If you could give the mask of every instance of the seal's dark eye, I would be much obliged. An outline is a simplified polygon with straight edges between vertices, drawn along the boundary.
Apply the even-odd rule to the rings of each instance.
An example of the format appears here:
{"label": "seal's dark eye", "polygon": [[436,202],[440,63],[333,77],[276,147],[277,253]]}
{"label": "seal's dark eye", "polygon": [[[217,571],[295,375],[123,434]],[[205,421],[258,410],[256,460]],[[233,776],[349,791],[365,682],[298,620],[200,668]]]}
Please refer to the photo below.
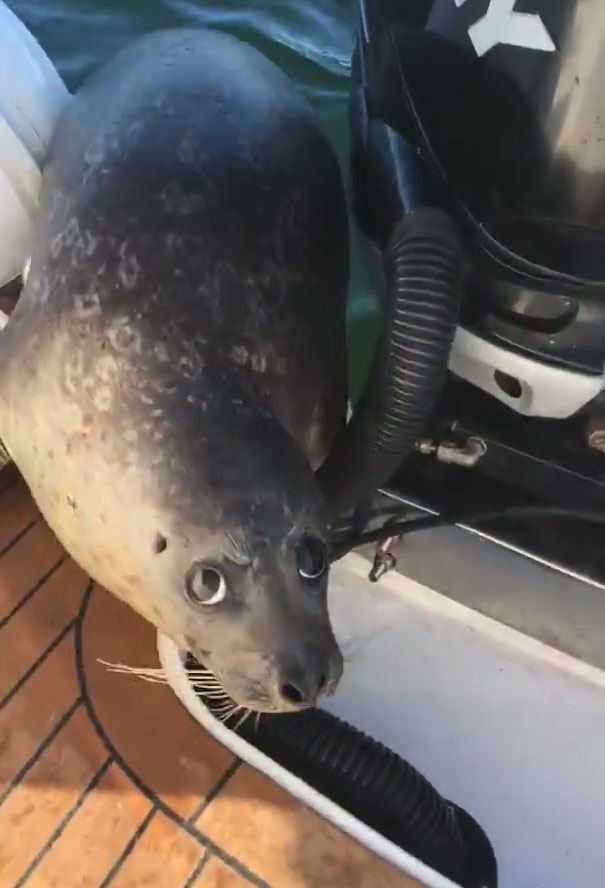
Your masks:
{"label": "seal's dark eye", "polygon": [[327,568],[327,554],[325,544],[319,539],[312,537],[304,537],[298,545],[296,551],[297,570],[301,578],[308,582],[313,582],[319,580],[323,575]]}
{"label": "seal's dark eye", "polygon": [[198,605],[211,606],[221,603],[225,598],[227,591],[226,581],[221,571],[216,566],[200,563],[192,565],[186,576],[185,587],[187,596],[192,603]]}

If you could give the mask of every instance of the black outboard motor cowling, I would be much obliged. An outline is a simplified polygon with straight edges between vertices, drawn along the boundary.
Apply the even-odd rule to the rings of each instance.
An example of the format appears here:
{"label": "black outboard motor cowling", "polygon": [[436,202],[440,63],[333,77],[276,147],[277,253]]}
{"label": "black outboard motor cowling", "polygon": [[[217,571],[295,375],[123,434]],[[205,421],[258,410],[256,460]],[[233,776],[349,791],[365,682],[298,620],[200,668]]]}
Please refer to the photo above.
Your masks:
{"label": "black outboard motor cowling", "polygon": [[[507,250],[528,264],[527,273],[585,281],[605,281],[605,116],[603,14],[601,4],[562,0],[490,0],[486,3],[469,0],[436,0],[427,17],[424,39],[432,45],[434,54],[447,41],[448,59],[439,78],[429,78],[415,97],[416,108],[433,152],[464,210],[501,246],[503,261]],[[411,59],[402,46],[402,66],[413,94],[415,82],[425,79],[418,53]],[[464,132],[463,139],[451,138],[448,127]]]}
{"label": "black outboard motor cowling", "polygon": [[382,252],[400,219],[412,209],[429,206],[447,210],[463,236],[468,265],[460,322],[448,366],[453,373],[525,416],[567,420],[595,399],[605,387],[605,17],[600,3],[575,0],[360,0],[359,26],[353,64],[354,91],[352,109],[354,206],[360,228]]}

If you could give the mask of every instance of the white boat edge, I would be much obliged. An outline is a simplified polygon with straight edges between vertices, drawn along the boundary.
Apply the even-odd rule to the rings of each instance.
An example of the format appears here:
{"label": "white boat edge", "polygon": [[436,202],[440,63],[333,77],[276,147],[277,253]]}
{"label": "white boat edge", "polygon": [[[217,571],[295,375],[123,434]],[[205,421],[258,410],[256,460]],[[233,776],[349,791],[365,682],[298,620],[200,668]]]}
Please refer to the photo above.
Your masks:
{"label": "white boat edge", "polygon": [[158,633],[157,646],[160,663],[168,679],[168,683],[189,714],[218,742],[228,749],[238,758],[263,774],[291,795],[365,847],[409,876],[428,888],[460,888],[456,884],[430,868],[366,825],[250,744],[214,717],[198,698],[188,678],[179,649],[169,638]]}

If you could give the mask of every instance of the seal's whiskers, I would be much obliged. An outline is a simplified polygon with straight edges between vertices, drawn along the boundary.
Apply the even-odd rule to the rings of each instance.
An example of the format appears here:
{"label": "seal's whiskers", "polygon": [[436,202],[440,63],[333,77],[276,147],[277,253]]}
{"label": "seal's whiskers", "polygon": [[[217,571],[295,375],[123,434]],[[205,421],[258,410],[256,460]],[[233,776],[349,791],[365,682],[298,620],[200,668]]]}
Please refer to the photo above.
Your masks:
{"label": "seal's whiskers", "polygon": [[244,711],[242,716],[235,726],[234,731],[238,732],[240,728],[241,728],[252,713],[252,710],[246,709],[243,707],[239,707],[245,710]]}
{"label": "seal's whiskers", "polygon": [[[151,683],[168,684],[169,680],[163,668],[149,667],[136,667],[120,663],[111,663],[98,658],[98,662],[107,667],[109,671],[116,674],[131,675]],[[228,696],[219,681],[208,670],[188,670],[188,674],[192,684],[206,696],[212,699],[224,699]]]}
{"label": "seal's whiskers", "polygon": [[203,694],[205,698],[218,701],[228,699],[228,696],[225,691],[218,690],[209,692],[200,687],[196,682],[190,682],[196,690],[200,690]]}
{"label": "seal's whiskers", "polygon": [[109,671],[116,674],[133,675],[138,678],[152,683],[165,684],[169,681],[162,668],[142,667],[135,667],[119,663],[111,663],[98,658],[97,662],[107,667]]}
{"label": "seal's whiskers", "polygon": [[[107,667],[109,671],[119,674],[129,674],[143,679],[160,683],[168,683],[168,678],[164,669],[160,667],[136,667],[121,663],[112,663],[99,658],[98,662]],[[187,673],[191,683],[209,695],[214,692],[219,693],[223,697],[227,696],[219,680],[208,669],[187,669]]]}
{"label": "seal's whiskers", "polygon": [[225,723],[235,714],[242,708],[232,702],[225,705],[224,711],[221,707],[214,708],[211,710],[212,714],[216,717],[221,721]]}
{"label": "seal's whiskers", "polygon": [[[233,717],[241,713],[240,718],[232,729],[237,732],[254,712],[244,706],[236,704],[229,696],[219,681],[209,669],[201,668],[186,668],[189,681],[196,691],[207,701],[208,708],[212,715],[223,723],[227,723]],[[97,662],[107,667],[109,671],[116,674],[131,675],[144,681],[157,684],[168,684],[169,680],[165,670],[160,667],[137,667],[122,663],[112,663],[99,658]],[[255,727],[258,732],[261,714],[259,711],[255,715]]]}

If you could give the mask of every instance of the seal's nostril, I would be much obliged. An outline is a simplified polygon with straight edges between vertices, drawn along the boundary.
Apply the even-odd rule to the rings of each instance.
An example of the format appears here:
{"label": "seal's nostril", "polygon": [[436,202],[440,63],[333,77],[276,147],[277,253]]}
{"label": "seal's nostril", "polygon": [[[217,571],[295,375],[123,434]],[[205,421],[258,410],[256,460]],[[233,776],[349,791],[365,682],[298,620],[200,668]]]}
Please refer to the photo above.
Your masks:
{"label": "seal's nostril", "polygon": [[297,705],[308,704],[314,703],[318,696],[322,694],[327,685],[327,677],[325,673],[319,674],[316,685],[310,675],[308,681],[304,683],[284,682],[280,688],[280,693],[283,699],[290,703]]}
{"label": "seal's nostril", "polygon": [[304,642],[297,651],[290,650],[277,665],[277,689],[281,702],[289,705],[285,708],[314,706],[322,695],[332,692],[332,688],[337,685],[342,669],[339,648],[312,642]]}
{"label": "seal's nostril", "polygon": [[281,694],[284,699],[291,703],[297,704],[302,704],[305,700],[305,695],[297,686],[291,683],[284,683],[280,689]]}

